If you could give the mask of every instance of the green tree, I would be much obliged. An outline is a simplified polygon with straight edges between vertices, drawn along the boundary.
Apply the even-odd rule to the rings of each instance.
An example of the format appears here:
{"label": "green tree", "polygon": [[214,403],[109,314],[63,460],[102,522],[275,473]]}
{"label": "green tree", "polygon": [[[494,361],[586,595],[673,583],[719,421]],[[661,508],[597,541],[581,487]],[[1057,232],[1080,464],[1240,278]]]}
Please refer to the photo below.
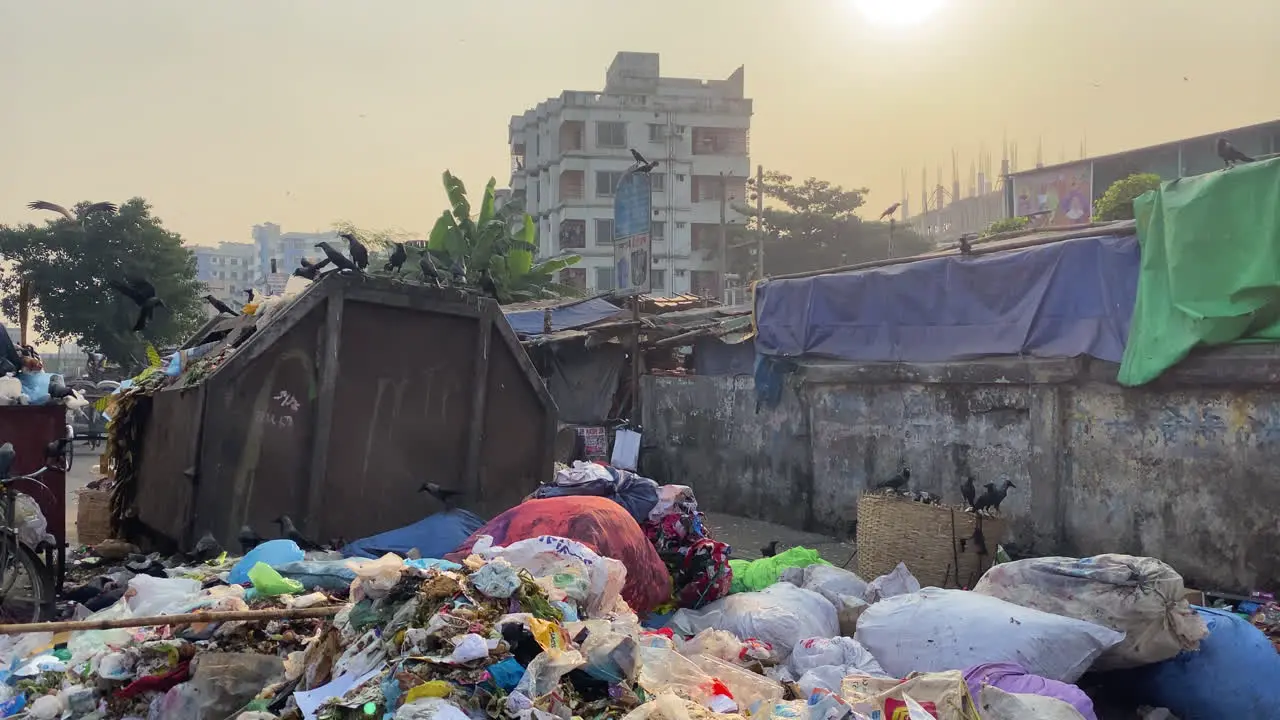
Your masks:
{"label": "green tree", "polygon": [[456,261],[462,261],[468,269],[468,282],[476,283],[484,269],[488,268],[496,284],[501,303],[577,294],[574,289],[555,282],[555,273],[580,261],[580,255],[562,256],[535,263],[534,256],[537,250],[537,225],[525,211],[522,198],[514,197],[498,209],[495,202],[496,180],[491,178],[485,188],[478,211],[475,216],[462,179],[445,170],[443,180],[450,207],[442,213],[431,230],[428,246],[433,255],[443,261],[442,270],[446,270]]}
{"label": "green tree", "polygon": [[[120,207],[117,213],[92,213],[77,221],[57,217],[42,225],[0,226],[0,255],[6,262],[0,273],[0,291],[5,295],[0,307],[8,317],[18,317],[18,288],[23,278],[31,281],[36,330],[46,342],[75,342],[88,350],[97,351],[123,366],[135,368],[146,363],[145,345],[168,346],[184,341],[207,317],[198,295],[204,290],[196,278],[195,259],[177,234],[164,228],[145,200],[136,197]],[[138,334],[131,332],[139,308],[108,285],[109,280],[123,280],[126,275],[138,275],[150,280],[168,308],[159,308],[144,331]],[[82,210],[89,204],[81,203],[76,210]]]}
{"label": "green tree", "polygon": [[[745,277],[753,277],[755,265],[755,241],[757,230],[763,227],[766,274],[774,275],[811,271],[893,257],[911,256],[932,249],[931,243],[900,223],[864,221],[855,214],[865,203],[869,191],[865,188],[848,189],[813,177],[797,183],[792,176],[779,172],[766,172],[760,185],[753,176],[747,183],[748,203],[735,204],[735,209],[748,217],[747,225],[734,228],[731,234],[729,263],[732,270]],[[766,202],[762,214],[756,211],[755,202],[762,188]]]}
{"label": "green tree", "polygon": [[1152,173],[1134,173],[1113,183],[1095,203],[1094,220],[1102,222],[1134,219],[1133,200],[1147,192],[1156,190],[1160,187],[1161,179],[1159,175]]}

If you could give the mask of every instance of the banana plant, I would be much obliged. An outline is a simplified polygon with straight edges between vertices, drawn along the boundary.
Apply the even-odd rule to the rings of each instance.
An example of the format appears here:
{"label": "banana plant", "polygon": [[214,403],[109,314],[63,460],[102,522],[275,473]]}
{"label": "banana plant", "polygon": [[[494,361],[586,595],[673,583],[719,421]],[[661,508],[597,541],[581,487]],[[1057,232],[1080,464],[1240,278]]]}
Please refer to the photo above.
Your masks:
{"label": "banana plant", "polygon": [[580,262],[581,256],[561,256],[534,264],[534,256],[537,250],[537,226],[519,203],[509,203],[498,209],[495,202],[496,179],[491,178],[485,188],[477,214],[472,218],[472,209],[463,180],[445,170],[443,181],[450,207],[437,220],[429,236],[428,247],[433,256],[444,261],[443,270],[460,260],[468,269],[468,283],[476,283],[484,269],[488,268],[497,288],[500,302],[513,302],[577,294],[575,289],[554,282],[555,273]]}

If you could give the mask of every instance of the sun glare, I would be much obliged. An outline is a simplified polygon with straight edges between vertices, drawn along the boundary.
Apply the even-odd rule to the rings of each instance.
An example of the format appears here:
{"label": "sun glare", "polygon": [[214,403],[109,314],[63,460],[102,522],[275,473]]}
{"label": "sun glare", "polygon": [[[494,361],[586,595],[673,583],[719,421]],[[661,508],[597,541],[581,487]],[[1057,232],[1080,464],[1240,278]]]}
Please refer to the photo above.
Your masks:
{"label": "sun glare", "polygon": [[944,3],[944,0],[854,0],[855,7],[870,22],[878,26],[906,26],[915,25],[926,21],[936,13]]}

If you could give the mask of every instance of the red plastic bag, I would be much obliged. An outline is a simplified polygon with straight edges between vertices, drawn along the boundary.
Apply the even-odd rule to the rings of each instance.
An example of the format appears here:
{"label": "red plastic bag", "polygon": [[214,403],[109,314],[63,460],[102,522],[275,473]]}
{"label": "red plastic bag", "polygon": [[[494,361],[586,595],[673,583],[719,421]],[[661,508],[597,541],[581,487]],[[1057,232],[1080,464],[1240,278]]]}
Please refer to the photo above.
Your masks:
{"label": "red plastic bag", "polygon": [[481,535],[492,536],[494,545],[505,546],[518,541],[549,534],[578,541],[602,556],[618,560],[626,566],[627,574],[622,597],[639,616],[643,617],[671,597],[671,578],[664,564],[640,527],[626,509],[609,499],[589,496],[567,496],[563,497],[529,500],[497,516],[467,538],[447,559],[459,562],[470,554],[472,546]]}

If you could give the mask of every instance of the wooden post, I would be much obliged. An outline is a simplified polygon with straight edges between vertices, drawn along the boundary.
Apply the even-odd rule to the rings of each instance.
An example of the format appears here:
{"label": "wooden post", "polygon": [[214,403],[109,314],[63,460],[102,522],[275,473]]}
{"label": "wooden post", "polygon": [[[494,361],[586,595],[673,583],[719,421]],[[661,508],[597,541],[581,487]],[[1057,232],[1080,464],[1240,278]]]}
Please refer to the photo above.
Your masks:
{"label": "wooden post", "polygon": [[332,605],[323,607],[301,608],[276,608],[260,610],[234,611],[210,611],[168,615],[114,619],[10,624],[0,625],[0,635],[7,635],[36,632],[48,632],[52,633],[142,627],[200,624],[219,622],[319,618],[335,616],[346,605]]}

